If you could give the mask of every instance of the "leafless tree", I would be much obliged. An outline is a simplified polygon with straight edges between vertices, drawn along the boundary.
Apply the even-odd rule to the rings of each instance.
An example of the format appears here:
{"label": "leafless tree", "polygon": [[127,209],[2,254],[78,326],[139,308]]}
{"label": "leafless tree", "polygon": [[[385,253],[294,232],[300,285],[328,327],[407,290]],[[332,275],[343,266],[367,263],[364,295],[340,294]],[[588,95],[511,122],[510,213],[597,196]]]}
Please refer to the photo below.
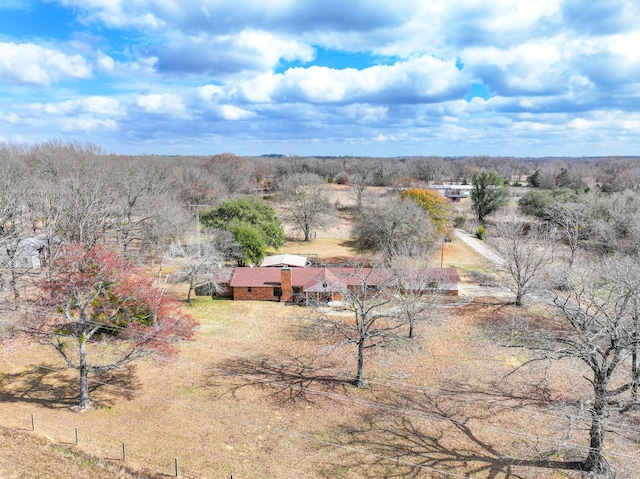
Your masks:
{"label": "leafless tree", "polygon": [[227,194],[232,197],[244,193],[248,190],[251,179],[250,174],[251,173],[247,163],[244,159],[232,153],[221,153],[202,160],[202,165],[206,171],[210,173],[219,180],[226,190]]}
{"label": "leafless tree", "polygon": [[629,348],[631,352],[631,370],[630,377],[631,399],[630,408],[636,408],[640,406],[638,390],[640,386],[640,257],[636,255],[625,255],[618,253],[607,260],[607,267],[603,271],[603,277],[612,288],[627,301],[625,305],[629,323],[629,333],[631,341]]}
{"label": "leafless tree", "polygon": [[434,181],[439,182],[453,181],[452,165],[441,157],[433,156],[428,157],[419,157],[411,159],[408,163],[412,176],[420,180],[430,182]]}
{"label": "leafless tree", "polygon": [[427,211],[410,198],[404,199],[395,196],[369,204],[362,208],[353,226],[352,235],[356,242],[357,247],[362,251],[380,252],[388,262],[398,251],[409,248],[415,251],[429,248],[436,236],[436,231]]}
{"label": "leafless tree", "polygon": [[592,232],[592,226],[593,218],[586,205],[579,203],[565,203],[554,205],[546,211],[545,216],[550,218],[551,222],[558,226],[568,245],[570,252],[569,265],[572,266],[575,260],[576,254],[579,248]]}
{"label": "leafless tree", "polygon": [[32,215],[29,206],[29,195],[31,191],[31,184],[25,166],[17,157],[17,151],[9,145],[0,145],[0,292],[6,285],[3,273],[8,273],[10,289],[13,300],[13,309],[17,309],[20,295],[19,290],[19,279],[24,271],[24,267],[19,264],[17,256],[27,251],[21,251],[21,241],[28,236],[32,223]]}
{"label": "leafless tree", "polygon": [[373,185],[375,181],[375,178],[373,166],[369,160],[357,159],[349,163],[349,174],[350,184],[359,210],[362,206],[362,200],[366,189]]}
{"label": "leafless tree", "polygon": [[[604,452],[608,421],[613,415],[631,410],[638,400],[633,396],[634,386],[637,382],[637,370],[634,374],[629,359],[630,353],[637,345],[637,310],[635,305],[637,290],[620,288],[617,282],[611,282],[602,274],[608,267],[604,262],[582,271],[570,270],[564,284],[564,291],[548,290],[539,296],[547,301],[553,321],[545,327],[529,331],[520,338],[520,343],[538,354],[525,364],[541,360],[572,360],[581,362],[590,373],[586,379],[591,385],[592,390],[586,404],[591,416],[589,452],[583,462],[584,469],[596,474],[606,473],[610,468]],[[577,370],[576,374],[583,377],[583,370]]]}
{"label": "leafless tree", "polygon": [[40,226],[49,239],[57,237],[70,242],[81,242],[91,246],[107,236],[110,225],[109,217],[114,198],[111,182],[113,172],[109,167],[107,158],[94,148],[81,146],[74,144],[60,144],[55,143],[39,145],[30,149],[28,161],[37,180],[36,189],[37,193],[34,205],[42,224]]}
{"label": "leafless tree", "polygon": [[534,222],[528,222],[516,217],[514,217],[492,226],[491,243],[505,263],[503,267],[508,273],[511,279],[507,286],[515,295],[514,305],[521,306],[525,296],[540,288],[540,281],[545,269],[553,260],[553,243],[544,225]]}
{"label": "leafless tree", "polygon": [[304,235],[304,241],[310,241],[312,230],[325,224],[328,219],[328,214],[332,207],[330,201],[331,196],[321,178],[314,174],[296,174],[288,177],[281,187],[281,196],[283,201],[284,221],[289,223]]}
{"label": "leafless tree", "polygon": [[152,228],[150,224],[161,219],[160,213],[162,209],[156,208],[156,198],[161,198],[165,202],[173,200],[166,194],[169,187],[169,177],[165,169],[161,167],[149,158],[140,158],[122,157],[107,159],[112,167],[118,170],[118,174],[112,179],[112,187],[114,191],[114,198],[109,217],[111,228],[116,232],[118,243],[122,246],[122,251],[126,255],[132,244],[141,242],[145,236],[145,230],[148,224]]}
{"label": "leafless tree", "polygon": [[[314,318],[317,324],[337,334],[338,340],[335,346],[354,345],[356,356],[356,370],[353,384],[358,387],[364,386],[364,370],[365,352],[369,349],[383,346],[398,336],[394,333],[403,326],[403,319],[393,307],[393,279],[389,270],[377,267],[371,268],[359,265],[348,269],[334,279],[327,279],[328,286],[337,290],[341,298],[339,302],[332,302],[327,308],[317,309]],[[352,313],[345,316],[345,312]]]}
{"label": "leafless tree", "polygon": [[417,324],[430,322],[441,316],[442,311],[439,307],[443,300],[445,292],[440,288],[442,283],[442,269],[436,268],[430,268],[431,259],[433,255],[422,251],[414,252],[406,251],[397,251],[391,259],[389,268],[392,273],[394,280],[393,284],[394,292],[393,304],[399,315],[400,322],[408,326],[408,337],[412,339],[415,335],[415,328]]}
{"label": "leafless tree", "polygon": [[168,257],[179,266],[178,267],[176,280],[187,283],[189,287],[186,300],[188,304],[192,304],[191,297],[194,290],[199,286],[203,284],[208,284],[212,288],[211,293],[215,292],[216,286],[216,273],[221,269],[222,256],[218,251],[214,243],[208,241],[204,241],[199,244],[191,244],[184,246],[176,244],[172,245],[166,255]]}

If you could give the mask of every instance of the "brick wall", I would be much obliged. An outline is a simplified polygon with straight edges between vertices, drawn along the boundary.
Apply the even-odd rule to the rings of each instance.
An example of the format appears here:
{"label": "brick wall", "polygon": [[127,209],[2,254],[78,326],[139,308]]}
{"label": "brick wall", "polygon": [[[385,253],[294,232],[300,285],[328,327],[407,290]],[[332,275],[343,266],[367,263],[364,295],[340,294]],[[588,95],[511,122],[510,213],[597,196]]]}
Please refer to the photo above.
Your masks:
{"label": "brick wall", "polygon": [[272,287],[234,287],[233,290],[233,300],[246,300],[269,301],[278,301],[281,299],[273,295],[275,289]]}

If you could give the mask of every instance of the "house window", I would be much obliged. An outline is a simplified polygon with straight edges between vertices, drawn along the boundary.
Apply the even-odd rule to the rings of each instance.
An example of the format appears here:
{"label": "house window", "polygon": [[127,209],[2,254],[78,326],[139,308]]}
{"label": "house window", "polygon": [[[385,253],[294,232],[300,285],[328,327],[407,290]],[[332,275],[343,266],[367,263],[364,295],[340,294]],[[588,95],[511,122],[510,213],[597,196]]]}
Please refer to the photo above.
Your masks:
{"label": "house window", "polygon": [[248,293],[251,293],[252,291],[252,287],[248,287],[247,290]]}
{"label": "house window", "polygon": [[276,297],[281,297],[282,295],[282,288],[280,287],[273,287],[273,296]]}

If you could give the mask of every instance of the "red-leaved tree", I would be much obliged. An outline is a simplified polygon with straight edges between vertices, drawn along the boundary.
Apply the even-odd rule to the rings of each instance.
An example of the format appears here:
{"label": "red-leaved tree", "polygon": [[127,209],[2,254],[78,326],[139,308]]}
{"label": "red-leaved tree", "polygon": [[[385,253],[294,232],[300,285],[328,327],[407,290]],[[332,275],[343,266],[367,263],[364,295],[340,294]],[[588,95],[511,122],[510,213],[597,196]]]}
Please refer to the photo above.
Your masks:
{"label": "red-leaved tree", "polygon": [[180,311],[178,303],[169,298],[147,278],[136,275],[128,262],[107,247],[99,244],[89,249],[83,244],[69,244],[60,248],[59,255],[53,262],[50,277],[42,281],[40,285],[44,292],[42,302],[45,320],[39,330],[47,334],[53,346],[63,358],[68,366],[78,371],[80,384],[79,410],[89,409],[92,405],[89,395],[89,374],[104,373],[118,368],[138,358],[157,355],[168,356],[176,354],[176,343],[193,337],[197,324],[192,318]]}

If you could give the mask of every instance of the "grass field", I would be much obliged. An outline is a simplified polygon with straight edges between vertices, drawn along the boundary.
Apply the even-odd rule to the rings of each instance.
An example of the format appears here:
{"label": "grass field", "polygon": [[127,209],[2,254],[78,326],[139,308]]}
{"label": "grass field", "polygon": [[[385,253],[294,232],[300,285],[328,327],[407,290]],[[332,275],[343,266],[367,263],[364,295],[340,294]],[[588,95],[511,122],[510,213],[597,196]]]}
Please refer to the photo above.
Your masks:
{"label": "grass field", "polygon": [[[575,364],[557,363],[503,379],[527,358],[519,353],[498,347],[493,339],[506,332],[504,326],[527,320],[526,314],[498,299],[481,298],[442,305],[436,323],[419,325],[416,340],[397,343],[392,349],[371,350],[364,368],[368,386],[359,390],[348,384],[355,370],[353,348],[331,349],[327,340],[312,329],[308,309],[279,303],[237,302],[198,297],[189,310],[202,324],[195,340],[182,345],[179,356],[161,362],[143,361],[107,377],[94,378],[92,396],[97,408],[80,414],[71,409],[77,399],[76,380],[49,347],[25,342],[3,351],[0,367],[0,478],[135,477],[165,477],[175,475],[175,458],[179,461],[179,475],[185,478],[377,478],[389,477],[458,478],[579,478],[580,473],[565,469],[561,461],[580,460],[586,455],[586,418],[576,420],[571,438],[565,442],[568,404],[589,387],[579,374],[569,374]],[[609,447],[619,453],[610,455],[622,477],[633,477],[634,458],[638,458],[639,444],[622,427],[610,439]],[[465,270],[489,268],[481,257],[456,241],[444,245],[443,263]],[[323,258],[353,254],[347,241],[318,239],[309,244]],[[284,251],[294,252],[301,245],[291,240]],[[122,444],[127,449],[127,462],[122,462]],[[31,414],[35,416],[36,432],[32,432]],[[75,446],[76,427],[80,445]]]}

